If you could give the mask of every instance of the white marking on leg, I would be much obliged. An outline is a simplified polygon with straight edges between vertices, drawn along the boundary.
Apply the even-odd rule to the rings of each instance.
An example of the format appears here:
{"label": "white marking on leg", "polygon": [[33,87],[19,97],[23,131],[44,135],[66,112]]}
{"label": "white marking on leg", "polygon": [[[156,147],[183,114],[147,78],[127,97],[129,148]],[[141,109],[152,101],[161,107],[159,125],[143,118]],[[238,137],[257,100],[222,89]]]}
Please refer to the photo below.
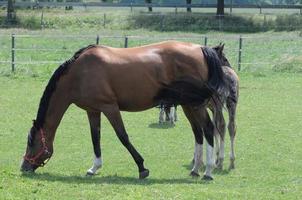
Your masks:
{"label": "white marking on leg", "polygon": [[199,143],[195,142],[194,160],[194,165],[192,169],[192,171],[193,171],[198,174],[198,172],[202,164],[203,154],[203,145],[201,144],[197,144]]}
{"label": "white marking on leg", "polygon": [[159,123],[163,123],[165,121],[164,118],[165,112],[163,107],[161,107],[160,110],[159,119]]}
{"label": "white marking on leg", "polygon": [[103,163],[102,162],[101,156],[100,158],[95,157],[93,165],[87,172],[87,174],[94,175],[97,171],[97,170],[101,168]]}
{"label": "white marking on leg", "polygon": [[214,167],[213,148],[212,146],[207,143],[206,144],[206,169],[204,175],[210,177],[212,177],[212,171]]}
{"label": "white marking on leg", "polygon": [[175,108],[173,105],[170,109],[169,118],[171,124],[174,124],[175,120],[174,116],[175,112]]}
{"label": "white marking on leg", "polygon": [[174,117],[175,122],[178,121],[177,110],[175,106]]}

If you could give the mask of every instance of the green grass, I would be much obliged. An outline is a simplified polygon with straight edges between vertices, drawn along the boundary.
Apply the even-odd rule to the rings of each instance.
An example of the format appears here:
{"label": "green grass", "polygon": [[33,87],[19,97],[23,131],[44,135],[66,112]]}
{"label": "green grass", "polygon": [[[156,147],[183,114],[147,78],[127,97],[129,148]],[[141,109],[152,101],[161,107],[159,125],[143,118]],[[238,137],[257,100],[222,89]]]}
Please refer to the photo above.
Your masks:
{"label": "green grass", "polygon": [[[179,121],[174,128],[166,126],[162,127],[157,125],[158,110],[154,109],[137,113],[123,113],[124,121],[131,140],[145,159],[145,163],[151,173],[147,180],[139,180],[135,164],[128,152],[119,142],[107,120],[102,117],[102,149],[104,165],[96,177],[84,177],[85,173],[92,163],[92,147],[86,113],[73,105],[65,115],[57,132],[54,146],[55,150],[53,158],[44,168],[38,169],[35,175],[22,175],[19,171],[20,161],[25,150],[27,133],[35,116],[40,98],[48,78],[30,78],[26,76],[14,76],[8,77],[0,76],[0,111],[1,115],[0,126],[0,199],[299,199],[302,194],[302,167],[301,154],[302,108],[301,104],[302,94],[302,74],[275,73],[253,74],[240,73],[240,98],[238,110],[238,134],[236,140],[236,169],[232,171],[214,171],[215,180],[211,182],[205,182],[199,179],[193,179],[188,176],[194,146],[193,135],[181,109],[179,111]],[[229,163],[228,158],[229,142],[227,138],[227,147],[224,168],[227,169]]]}
{"label": "green grass", "polygon": [[[297,58],[302,54],[301,37],[298,32],[266,32],[254,34],[243,34],[242,74],[240,72],[240,99],[238,111],[238,133],[236,141],[236,169],[232,171],[225,170],[214,172],[215,181],[207,182],[189,177],[190,167],[194,146],[193,135],[189,125],[180,108],[179,115],[180,121],[173,127],[157,125],[158,109],[153,109],[138,113],[123,113],[124,121],[131,140],[145,159],[146,166],[151,172],[147,180],[138,180],[136,166],[130,155],[120,143],[107,120],[102,115],[102,149],[104,165],[96,177],[85,177],[86,170],[92,165],[93,153],[86,113],[73,105],[67,111],[57,132],[54,148],[54,156],[44,168],[38,169],[35,175],[23,175],[19,172],[20,162],[25,150],[27,133],[36,115],[38,104],[44,88],[52,72],[60,64],[16,64],[16,73],[10,73],[10,63],[0,63],[0,199],[220,199],[299,199],[302,194],[302,150],[301,146],[302,114],[302,73],[279,73],[284,71],[297,72],[286,69],[293,67],[299,70],[300,59],[288,59]],[[222,42],[226,42],[226,54],[233,66],[237,67],[239,34],[216,32],[202,32],[202,34],[176,31],[172,32],[160,32],[143,29],[133,30],[122,29],[118,18],[114,18],[113,27],[103,27],[102,23],[90,27],[91,21],[84,23],[74,23],[78,18],[92,20],[102,18],[103,12],[94,18],[88,18],[92,13],[76,11],[72,13],[71,19],[65,19],[69,11],[60,14],[55,10],[50,10],[43,14],[46,19],[54,14],[67,28],[62,30],[57,27],[42,30],[0,29],[0,61],[11,61],[11,32],[30,37],[16,37],[16,49],[54,49],[58,52],[48,50],[16,51],[16,62],[47,61],[64,61],[72,56],[75,51],[84,46],[95,42],[96,34],[100,35],[102,44],[123,48],[124,39],[103,38],[102,36],[143,36],[129,39],[129,47],[152,43],[176,37],[180,40],[203,44],[203,36],[208,35],[208,45],[212,46]],[[228,138],[224,168],[227,169],[229,163],[228,158],[229,143]],[[19,16],[30,19],[32,12],[22,11]],[[49,38],[48,36],[80,36],[75,38]],[[34,24],[40,15],[36,14],[36,19],[27,22]],[[118,16],[129,10],[114,13]]]}
{"label": "green grass", "polygon": [[[31,30],[50,29],[75,29],[79,30],[84,28],[89,29],[93,28],[100,30],[107,29],[122,30],[131,30],[139,28],[144,28],[153,31],[187,31],[199,33],[203,33],[210,30],[223,31],[239,33],[247,33],[271,31],[288,31],[301,30],[302,26],[301,15],[295,11],[291,10],[286,10],[282,12],[271,12],[259,14],[256,9],[237,9],[231,14],[226,11],[224,18],[220,20],[215,17],[215,9],[193,9],[194,13],[188,13],[183,9],[178,9],[177,13],[172,9],[162,8],[164,9],[155,9],[152,13],[146,12],[146,8],[134,8],[131,13],[130,8],[110,8],[78,8],[66,11],[62,8],[24,9],[17,9],[17,18],[15,23],[8,25],[6,21],[6,10],[0,10],[0,27],[12,27],[23,28]],[[236,12],[237,10],[242,12]]]}

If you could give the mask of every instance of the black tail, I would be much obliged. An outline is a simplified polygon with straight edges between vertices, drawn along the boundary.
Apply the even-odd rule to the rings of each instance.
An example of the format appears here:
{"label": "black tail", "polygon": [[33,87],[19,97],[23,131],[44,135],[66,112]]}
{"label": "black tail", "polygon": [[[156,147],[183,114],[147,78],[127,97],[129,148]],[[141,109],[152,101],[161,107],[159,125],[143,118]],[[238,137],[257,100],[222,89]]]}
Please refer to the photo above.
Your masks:
{"label": "black tail", "polygon": [[208,66],[209,74],[209,78],[207,84],[209,88],[212,92],[217,94],[219,95],[223,94],[224,91],[226,87],[226,83],[224,78],[224,74],[222,68],[222,63],[215,50],[211,48],[207,47],[202,47],[201,49],[207,62]]}

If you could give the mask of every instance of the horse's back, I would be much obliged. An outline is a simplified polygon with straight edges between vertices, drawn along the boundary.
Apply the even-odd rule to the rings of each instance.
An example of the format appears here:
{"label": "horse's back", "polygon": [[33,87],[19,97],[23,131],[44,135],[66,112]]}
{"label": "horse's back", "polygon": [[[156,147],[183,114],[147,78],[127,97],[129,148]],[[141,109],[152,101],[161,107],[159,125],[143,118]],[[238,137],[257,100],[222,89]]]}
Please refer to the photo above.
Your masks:
{"label": "horse's back", "polygon": [[207,75],[207,71],[203,72],[201,67],[205,65],[200,45],[173,41],[169,41],[140,47],[128,48],[116,48],[103,46],[99,46],[88,49],[78,58],[74,65],[75,70],[77,74],[77,78],[78,88],[86,99],[95,99],[94,101],[104,102],[106,100],[109,102],[116,102],[119,106],[121,110],[134,111],[144,110],[155,106],[154,98],[162,87],[163,83],[168,84],[179,77],[187,75],[198,78],[201,76]]}

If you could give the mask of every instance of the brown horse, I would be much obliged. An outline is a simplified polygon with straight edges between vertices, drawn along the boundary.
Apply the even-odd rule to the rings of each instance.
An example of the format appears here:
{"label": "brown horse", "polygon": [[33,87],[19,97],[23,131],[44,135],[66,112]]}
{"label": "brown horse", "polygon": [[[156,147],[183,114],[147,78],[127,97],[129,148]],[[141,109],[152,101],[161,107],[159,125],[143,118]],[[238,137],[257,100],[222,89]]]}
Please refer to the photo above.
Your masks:
{"label": "brown horse", "polygon": [[[140,47],[125,49],[91,45],[80,50],[70,59],[58,67],[50,79],[41,98],[37,116],[28,135],[28,144],[21,168],[22,171],[34,171],[45,164],[51,157],[53,150],[53,143],[56,130],[69,105],[73,103],[87,112],[91,130],[92,141],[94,148],[95,158],[92,168],[88,169],[87,174],[95,174],[102,164],[100,144],[100,117],[102,112],[108,119],[122,144],[127,148],[137,165],[140,179],[149,176],[149,170],[144,167],[144,160],[131,143],[126,132],[121,116],[120,110],[133,112],[146,110],[162,103],[170,103],[182,105],[184,111],[191,125],[198,145],[203,146],[203,132],[209,145],[208,156],[204,178],[212,179],[211,173],[214,163],[212,156],[213,152],[213,126],[205,106],[207,100],[214,94],[223,92],[226,87],[221,66],[222,59],[213,49],[194,44],[173,41],[169,41]],[[192,170],[192,175],[197,174],[201,161],[197,159]]]}

